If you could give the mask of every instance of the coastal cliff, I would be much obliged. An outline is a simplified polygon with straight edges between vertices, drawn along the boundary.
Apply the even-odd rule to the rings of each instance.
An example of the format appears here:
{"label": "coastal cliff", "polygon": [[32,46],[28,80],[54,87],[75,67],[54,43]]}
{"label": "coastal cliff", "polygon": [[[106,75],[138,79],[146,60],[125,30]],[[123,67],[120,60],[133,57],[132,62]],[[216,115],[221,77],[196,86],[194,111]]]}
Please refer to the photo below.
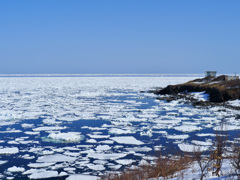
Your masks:
{"label": "coastal cliff", "polygon": [[166,87],[162,89],[155,90],[154,93],[156,94],[167,95],[165,94],[173,95],[177,95],[180,93],[185,94],[183,93],[198,92],[203,92],[203,91],[208,94],[209,94],[209,101],[212,102],[217,103],[221,103],[226,101],[240,99],[240,81],[239,79],[233,80],[225,80],[227,79],[225,75],[224,75],[214,78],[206,77],[208,78],[197,79],[190,81],[186,83],[175,85],[169,85]]}

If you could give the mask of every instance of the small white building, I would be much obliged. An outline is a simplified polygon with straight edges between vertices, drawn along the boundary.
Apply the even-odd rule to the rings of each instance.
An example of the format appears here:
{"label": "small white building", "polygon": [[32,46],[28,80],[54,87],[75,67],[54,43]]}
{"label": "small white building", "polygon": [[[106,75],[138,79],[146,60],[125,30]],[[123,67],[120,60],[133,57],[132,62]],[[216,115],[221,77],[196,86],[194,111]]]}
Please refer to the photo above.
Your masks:
{"label": "small white building", "polygon": [[206,71],[205,73],[205,77],[216,77],[216,75],[217,71]]}

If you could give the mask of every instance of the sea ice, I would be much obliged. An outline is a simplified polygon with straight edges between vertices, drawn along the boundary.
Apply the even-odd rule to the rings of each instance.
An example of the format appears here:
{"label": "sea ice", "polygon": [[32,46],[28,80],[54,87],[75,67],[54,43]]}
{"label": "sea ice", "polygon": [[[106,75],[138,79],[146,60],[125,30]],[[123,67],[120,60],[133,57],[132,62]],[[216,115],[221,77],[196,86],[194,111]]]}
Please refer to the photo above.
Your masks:
{"label": "sea ice", "polygon": [[88,168],[96,171],[100,171],[105,170],[105,167],[103,165],[99,164],[96,165],[92,164],[88,164],[87,166]]}
{"label": "sea ice", "polygon": [[60,130],[68,128],[67,127],[53,126],[46,126],[44,127],[38,127],[33,129],[33,131],[47,131]]}
{"label": "sea ice", "polygon": [[209,147],[203,146],[199,146],[187,144],[178,144],[178,146],[180,149],[181,150],[185,152],[194,152],[195,150],[198,151],[204,151],[208,150]]}
{"label": "sea ice", "polygon": [[53,133],[55,132],[51,133],[47,136],[52,139],[61,140],[69,142],[78,142],[82,140],[83,138],[82,134],[81,136],[79,132],[72,132],[62,133],[58,132],[60,133]]}
{"label": "sea ice", "polygon": [[198,131],[202,129],[201,127],[193,126],[185,125],[180,126],[174,127],[174,129],[180,131],[185,132],[189,132]]}
{"label": "sea ice", "polygon": [[51,166],[55,164],[55,162],[51,163],[32,163],[28,164],[28,167],[33,168],[42,168]]}
{"label": "sea ice", "polygon": [[75,175],[71,175],[65,180],[97,180],[100,178],[96,176],[86,175],[77,174]]}
{"label": "sea ice", "polygon": [[27,177],[31,178],[29,179],[44,179],[49,178],[58,177],[58,172],[56,171],[45,171],[43,172],[39,172],[33,173]]}
{"label": "sea ice", "polygon": [[134,161],[135,163],[135,160],[129,159],[118,159],[120,160],[115,160],[118,164],[127,165],[129,165],[133,163]]}
{"label": "sea ice", "polygon": [[0,149],[0,155],[4,155],[3,154],[7,155],[11,154],[15,154],[19,152],[19,149],[16,147],[12,147],[14,148],[4,148]]}
{"label": "sea ice", "polygon": [[90,153],[87,155],[87,157],[96,159],[105,160],[114,160],[125,157],[127,154],[128,153],[107,153],[109,154],[101,153],[92,153],[94,152]]}
{"label": "sea ice", "polygon": [[37,159],[37,162],[51,163],[62,162],[71,162],[76,160],[77,158],[64,155],[60,154],[53,154],[55,155],[42,156]]}
{"label": "sea ice", "polygon": [[26,169],[22,167],[18,167],[14,166],[9,168],[8,167],[7,171],[12,172],[24,172],[25,170]]}
{"label": "sea ice", "polygon": [[120,144],[129,144],[140,145],[144,144],[143,142],[138,140],[132,136],[118,136],[120,137],[115,137],[109,138],[115,141]]}
{"label": "sea ice", "polygon": [[107,151],[111,149],[111,147],[107,145],[99,145],[96,147],[96,151]]}

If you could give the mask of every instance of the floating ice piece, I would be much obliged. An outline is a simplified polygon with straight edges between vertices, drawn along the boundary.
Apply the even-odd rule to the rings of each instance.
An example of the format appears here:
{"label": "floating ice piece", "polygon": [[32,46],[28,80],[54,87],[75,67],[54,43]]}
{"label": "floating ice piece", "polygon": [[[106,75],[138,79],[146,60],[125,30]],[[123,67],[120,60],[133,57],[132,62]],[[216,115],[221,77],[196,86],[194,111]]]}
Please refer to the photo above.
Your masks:
{"label": "floating ice piece", "polygon": [[94,160],[93,163],[96,164],[103,164],[103,165],[107,163],[109,161],[101,160]]}
{"label": "floating ice piece", "polygon": [[34,148],[36,147],[31,147],[33,148],[29,148],[31,149],[27,152],[32,152],[36,153],[43,152],[41,151],[45,148],[40,147]]}
{"label": "floating ice piece", "polygon": [[77,158],[64,155],[60,154],[53,154],[55,155],[43,156],[39,157],[37,160],[37,162],[51,163],[62,162],[71,162],[76,160]]}
{"label": "floating ice piece", "polygon": [[6,131],[1,131],[0,133],[18,133],[23,132],[21,130],[11,129],[10,129]]}
{"label": "floating ice piece", "polygon": [[108,167],[114,170],[117,170],[121,168],[123,166],[121,165],[109,165]]}
{"label": "floating ice piece", "polygon": [[25,170],[26,169],[22,167],[18,167],[14,166],[9,168],[8,167],[7,171],[12,172],[24,172]]}
{"label": "floating ice piece", "polygon": [[96,151],[107,151],[111,149],[111,147],[107,145],[99,145],[96,147]]}
{"label": "floating ice piece", "polygon": [[58,177],[58,172],[56,171],[45,171],[43,172],[37,172],[33,173],[29,176],[27,176],[31,179],[44,179],[49,178]]}
{"label": "floating ice piece", "polygon": [[79,142],[85,137],[79,134],[82,134],[78,132],[74,132],[60,133],[53,133],[55,132],[51,133],[48,136],[49,138],[59,140],[70,142]]}
{"label": "floating ice piece", "polygon": [[28,164],[28,167],[33,168],[42,168],[51,166],[55,164],[55,162],[51,163],[32,163]]}
{"label": "floating ice piece", "polygon": [[227,131],[236,130],[240,130],[240,126],[238,125],[226,125],[222,127],[220,126],[215,126],[213,129],[216,131]]}
{"label": "floating ice piece", "polygon": [[136,132],[131,129],[125,129],[127,130],[115,128],[111,128],[109,131],[110,134],[132,134]]}
{"label": "floating ice piece", "polygon": [[181,125],[183,126],[178,126],[173,128],[179,131],[185,132],[189,132],[198,131],[202,129],[201,127],[193,126],[185,125]]}
{"label": "floating ice piece", "polygon": [[186,134],[182,135],[171,135],[165,136],[169,139],[186,139],[190,136]]}
{"label": "floating ice piece", "polygon": [[187,144],[178,144],[178,148],[179,147],[181,151],[188,152],[194,152],[195,150],[198,151],[207,151],[209,147],[203,146],[199,146]]}
{"label": "floating ice piece", "polygon": [[210,136],[215,137],[216,135],[217,134],[207,133],[200,133],[195,135],[202,137],[206,136]]}
{"label": "floating ice piece", "polygon": [[146,136],[151,137],[154,136],[152,134],[152,130],[151,129],[146,132],[140,132],[141,137],[142,136]]}
{"label": "floating ice piece", "polygon": [[129,144],[140,145],[144,144],[143,142],[138,140],[132,136],[118,136],[120,137],[115,137],[109,138],[115,141],[120,144]]}
{"label": "floating ice piece", "polygon": [[105,167],[101,164],[93,165],[95,164],[87,164],[87,166],[88,168],[96,171],[100,171],[105,170]]}
{"label": "floating ice piece", "polygon": [[103,140],[105,141],[101,141],[98,143],[107,144],[113,144],[115,142],[111,140]]}
{"label": "floating ice piece", "polygon": [[73,167],[68,167],[63,169],[65,171],[75,171],[77,169]]}
{"label": "floating ice piece", "polygon": [[7,163],[9,161],[0,160],[0,165]]}
{"label": "floating ice piece", "polygon": [[16,121],[1,121],[0,124],[0,126],[7,126],[12,125],[16,123]]}
{"label": "floating ice piece", "polygon": [[71,175],[65,180],[97,180],[100,178],[96,176],[87,175],[75,174],[76,175]]}
{"label": "floating ice piece", "polygon": [[114,160],[125,157],[127,154],[128,153],[110,153],[106,154],[102,153],[92,153],[94,152],[90,153],[86,156],[88,157],[96,159],[105,160]]}
{"label": "floating ice piece", "polygon": [[47,131],[60,130],[68,128],[66,127],[52,126],[47,126],[45,127],[38,127],[33,129],[33,131]]}
{"label": "floating ice piece", "polygon": [[9,141],[6,143],[11,144],[21,144],[19,142],[13,141]]}
{"label": "floating ice piece", "polygon": [[133,163],[134,162],[136,162],[134,160],[130,159],[122,159],[118,160],[114,160],[119,164],[126,165],[129,165]]}
{"label": "floating ice piece", "polygon": [[29,154],[25,154],[21,156],[21,158],[26,159],[34,159],[36,157],[34,156],[30,156]]}
{"label": "floating ice piece", "polygon": [[202,141],[192,140],[191,142],[194,144],[204,146],[211,146],[214,144],[212,142],[206,141]]}
{"label": "floating ice piece", "polygon": [[89,139],[85,142],[90,143],[96,143],[98,142],[94,139]]}
{"label": "floating ice piece", "polygon": [[152,148],[148,147],[136,147],[132,148],[124,148],[128,151],[141,152],[148,152],[152,150]]}
{"label": "floating ice piece", "polygon": [[105,139],[110,137],[110,135],[99,135],[87,134],[90,138],[97,139]]}
{"label": "floating ice piece", "polygon": [[14,148],[4,148],[0,149],[0,154],[4,154],[7,155],[11,154],[15,154],[19,152],[19,149],[16,147],[12,147]]}
{"label": "floating ice piece", "polygon": [[31,128],[35,125],[33,124],[27,124],[25,123],[21,125],[23,128]]}
{"label": "floating ice piece", "polygon": [[38,135],[39,133],[40,132],[27,131],[23,132],[28,135]]}

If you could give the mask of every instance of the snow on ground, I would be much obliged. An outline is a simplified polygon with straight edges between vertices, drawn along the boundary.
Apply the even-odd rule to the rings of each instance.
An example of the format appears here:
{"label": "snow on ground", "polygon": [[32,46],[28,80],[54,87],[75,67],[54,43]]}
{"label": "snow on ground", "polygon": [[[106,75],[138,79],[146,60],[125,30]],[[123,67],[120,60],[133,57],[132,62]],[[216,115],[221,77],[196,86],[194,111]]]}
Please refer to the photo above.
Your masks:
{"label": "snow on ground", "polygon": [[199,101],[208,101],[209,99],[209,94],[205,93],[205,91],[201,92],[192,92],[188,94],[190,94],[194,97],[193,98],[197,99]]}
{"label": "snow on ground", "polygon": [[228,102],[229,105],[233,106],[240,107],[240,100],[238,98],[237,100],[229,101]]}

